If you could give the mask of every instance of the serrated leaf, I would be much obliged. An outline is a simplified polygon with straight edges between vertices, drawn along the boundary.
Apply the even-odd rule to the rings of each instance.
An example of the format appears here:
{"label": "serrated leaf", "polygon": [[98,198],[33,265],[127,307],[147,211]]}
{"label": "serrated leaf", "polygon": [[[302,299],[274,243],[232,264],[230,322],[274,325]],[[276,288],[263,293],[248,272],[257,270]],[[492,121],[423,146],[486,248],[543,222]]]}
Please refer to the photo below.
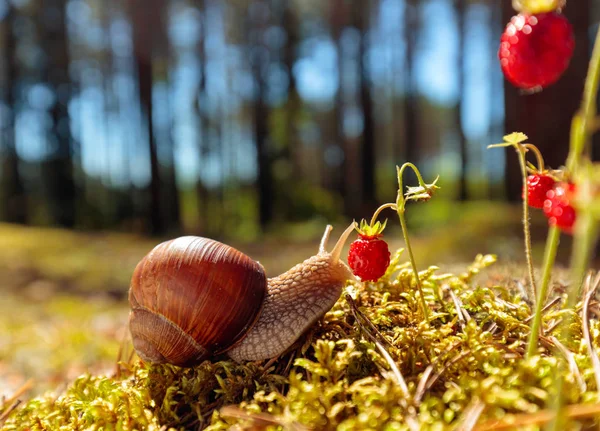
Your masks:
{"label": "serrated leaf", "polygon": [[439,179],[439,174],[433,182],[428,184],[416,186],[407,186],[407,190],[405,194],[405,200],[422,201],[427,201],[432,197],[436,190],[441,189],[436,184]]}

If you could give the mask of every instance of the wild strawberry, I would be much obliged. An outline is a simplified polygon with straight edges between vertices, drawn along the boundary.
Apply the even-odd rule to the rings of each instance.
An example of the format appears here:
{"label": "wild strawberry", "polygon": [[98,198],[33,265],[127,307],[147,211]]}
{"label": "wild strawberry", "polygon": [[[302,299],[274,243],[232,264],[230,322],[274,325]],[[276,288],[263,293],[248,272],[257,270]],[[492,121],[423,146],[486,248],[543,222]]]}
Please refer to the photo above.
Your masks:
{"label": "wild strawberry", "polygon": [[546,199],[547,192],[551,190],[555,184],[555,180],[548,175],[538,173],[527,176],[527,181],[528,203],[531,207],[540,209],[544,207],[544,202]]}
{"label": "wild strawberry", "polygon": [[358,277],[363,281],[376,281],[385,273],[390,263],[390,254],[387,243],[381,239],[383,229],[385,228],[385,223],[382,225],[378,222],[371,226],[363,220],[359,229],[359,238],[351,243],[348,256],[348,263],[354,275]]}
{"label": "wild strawberry", "polygon": [[572,205],[572,201],[577,187],[571,183],[557,183],[553,189],[547,192],[547,198],[544,203],[543,209],[550,226],[556,226],[563,231],[567,233],[572,233],[573,227],[576,220],[576,213],[575,209]]}
{"label": "wild strawberry", "polygon": [[535,14],[521,13],[512,18],[501,37],[501,41],[498,55],[503,73],[508,80],[516,86],[525,89],[532,89],[538,87],[545,87],[557,81],[567,68],[572,57],[575,44],[572,26],[564,16],[556,12]]}

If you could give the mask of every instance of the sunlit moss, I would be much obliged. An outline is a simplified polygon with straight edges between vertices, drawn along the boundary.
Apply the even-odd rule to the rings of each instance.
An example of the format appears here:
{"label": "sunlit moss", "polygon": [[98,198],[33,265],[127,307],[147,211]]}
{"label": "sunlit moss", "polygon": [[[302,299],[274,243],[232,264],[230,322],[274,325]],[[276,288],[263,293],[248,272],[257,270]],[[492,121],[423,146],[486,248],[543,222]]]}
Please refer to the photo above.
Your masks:
{"label": "sunlit moss", "polygon": [[[119,376],[81,376],[60,396],[49,394],[31,400],[9,414],[4,426],[5,430],[193,429],[226,430],[235,425],[240,429],[324,429],[357,430],[370,429],[403,430],[416,423],[419,429],[447,429],[476,412],[480,423],[513,415],[532,415],[548,407],[556,396],[553,380],[558,375],[564,379],[562,393],[570,406],[599,402],[592,364],[583,341],[580,315],[563,311],[558,304],[544,312],[545,328],[553,328],[558,320],[570,319],[575,339],[561,341],[574,351],[572,368],[563,354],[552,347],[552,336],[560,339],[558,331],[549,330],[541,340],[539,355],[526,360],[524,356],[529,328],[530,307],[522,298],[517,284],[477,275],[494,262],[492,256],[478,256],[474,264],[460,274],[445,274],[433,267],[419,273],[431,308],[429,325],[423,321],[413,273],[399,258],[394,260],[393,267],[379,283],[351,283],[346,290],[359,310],[374,326],[357,323],[351,305],[344,295],[319,324],[289,352],[277,360],[238,364],[224,358],[216,358],[192,369],[182,369],[171,366],[147,366],[138,361],[123,365]],[[382,346],[396,364],[410,394],[408,398],[381,350]],[[590,332],[595,348],[600,347],[600,324],[593,319]],[[561,295],[562,289],[557,284],[554,295]]]}
{"label": "sunlit moss", "polygon": [[[35,382],[33,393],[37,394],[48,389],[72,380],[83,372],[90,371],[98,372],[114,368],[114,363],[124,336],[128,309],[126,304],[98,298],[90,299],[65,295],[54,294],[49,299],[37,300],[22,297],[5,292],[0,297],[0,365],[0,397],[10,395],[26,378],[33,378]],[[7,374],[14,376],[9,382],[4,381]]]}

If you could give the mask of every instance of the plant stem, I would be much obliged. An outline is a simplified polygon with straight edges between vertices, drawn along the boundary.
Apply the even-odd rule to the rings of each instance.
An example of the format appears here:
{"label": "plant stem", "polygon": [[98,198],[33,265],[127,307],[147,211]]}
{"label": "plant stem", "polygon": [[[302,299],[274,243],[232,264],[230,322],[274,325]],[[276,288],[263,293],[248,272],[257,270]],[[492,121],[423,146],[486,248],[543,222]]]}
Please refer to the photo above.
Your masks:
{"label": "plant stem", "polygon": [[572,172],[576,167],[589,139],[590,132],[595,123],[596,109],[596,98],[598,91],[600,80],[600,27],[596,37],[584,89],[583,101],[580,112],[577,113],[573,119],[571,131],[571,146],[566,165],[568,171]]}
{"label": "plant stem", "polygon": [[[580,159],[586,148],[591,136],[597,110],[596,102],[600,81],[600,27],[597,34],[585,84],[581,111],[574,117],[571,134],[571,145],[569,157],[567,161],[567,168],[571,173],[578,167]],[[575,225],[574,241],[570,269],[570,285],[567,308],[573,308],[581,292],[581,287],[598,234],[598,224],[585,207],[578,215],[578,219]]]}
{"label": "plant stem", "polygon": [[429,322],[429,314],[427,306],[418,273],[411,245],[410,244],[409,237],[404,214],[406,210],[402,209],[402,211],[398,210],[398,213],[407,250],[408,252],[417,287],[419,291],[419,294],[424,315],[426,320]]}
{"label": "plant stem", "polygon": [[405,215],[405,203],[403,181],[402,177],[405,169],[410,168],[414,171],[421,187],[427,187],[419,171],[413,163],[405,163],[401,168],[397,166],[398,186],[398,192],[396,206],[397,213],[399,218],[406,246],[409,256],[417,287],[419,291],[420,298],[425,320],[429,323],[429,313],[422,288],[412,249],[409,238]]}
{"label": "plant stem", "polygon": [[[566,163],[567,173],[571,174],[576,168],[585,148],[596,114],[595,99],[597,95],[600,81],[600,27],[596,38],[586,80],[581,110],[574,116],[571,127],[569,156]],[[561,232],[555,227],[551,227],[548,234],[544,259],[542,280],[538,295],[537,303],[527,350],[527,358],[536,354],[541,322],[541,309],[546,298],[549,282],[557,251]]]}
{"label": "plant stem", "polygon": [[377,219],[380,213],[384,210],[388,208],[390,208],[396,211],[397,211],[396,204],[394,203],[388,203],[381,205],[375,212],[372,217],[370,223],[371,226],[373,226]]}
{"label": "plant stem", "polygon": [[406,168],[411,168],[417,177],[417,180],[420,186],[425,187],[426,187],[426,183],[425,183],[419,170],[414,164],[410,162],[406,162],[399,169],[397,166],[397,170],[399,179],[399,191],[402,191],[402,176]]}
{"label": "plant stem", "polygon": [[[574,116],[571,129],[570,144],[570,150],[566,165],[567,173],[571,175],[577,168],[584,151],[589,150],[589,142],[596,116],[596,100],[600,79],[600,27],[597,33],[586,79],[581,110]],[[598,235],[598,225],[585,210],[578,217],[575,228],[575,238],[571,263],[570,286],[566,309],[572,309],[576,303],[583,279],[585,275],[590,254]],[[564,398],[562,394],[563,381],[558,373],[556,377],[555,385],[557,389],[557,395],[555,411],[561,412],[564,404]],[[549,428],[554,431],[561,431],[562,425],[557,412],[557,417]],[[564,323],[563,331],[565,335],[569,335],[569,325]]]}
{"label": "plant stem", "polygon": [[588,122],[593,123],[596,112],[596,95],[597,97],[600,81],[600,29],[599,27],[594,44],[594,48],[590,62],[589,68],[584,90],[584,98],[582,108],[586,123]]}
{"label": "plant stem", "polygon": [[598,225],[591,214],[587,212],[579,213],[575,230],[573,252],[570,264],[570,284],[568,290],[568,308],[572,308],[576,304],[577,300],[581,295],[581,289],[595,244],[598,236]]}
{"label": "plant stem", "polygon": [[531,247],[531,239],[529,213],[529,198],[527,190],[527,172],[525,151],[526,153],[526,147],[518,144],[517,148],[523,181],[523,220],[524,238],[526,259],[527,263],[530,282],[527,294],[530,300],[535,304],[536,302],[536,287],[534,270]]}
{"label": "plant stem", "polygon": [[523,147],[527,149],[528,151],[532,151],[534,154],[536,158],[537,162],[537,169],[539,172],[543,172],[545,170],[545,166],[543,157],[540,151],[535,145],[529,144],[523,144]]}
{"label": "plant stem", "polygon": [[[592,215],[588,213],[579,214],[576,226],[573,250],[574,250],[571,260],[570,273],[570,279],[571,283],[567,290],[567,302],[564,309],[574,309],[581,295],[581,287],[583,283],[588,266],[591,254],[595,246],[598,235],[598,224],[594,219]],[[558,372],[555,378],[556,380],[554,384],[557,395],[553,408],[557,413],[556,417],[552,422],[550,428],[553,431],[560,431],[564,428],[563,417],[564,413],[562,409],[564,402],[562,391],[564,386],[563,373]],[[568,317],[561,325],[561,338],[564,340],[569,340],[571,336],[571,325]]]}
{"label": "plant stem", "polygon": [[542,278],[540,287],[537,293],[537,297],[535,313],[533,319],[528,344],[526,357],[530,358],[536,354],[539,337],[541,331],[542,309],[546,300],[551,275],[560,239],[560,230],[554,226],[550,227],[545,249]]}

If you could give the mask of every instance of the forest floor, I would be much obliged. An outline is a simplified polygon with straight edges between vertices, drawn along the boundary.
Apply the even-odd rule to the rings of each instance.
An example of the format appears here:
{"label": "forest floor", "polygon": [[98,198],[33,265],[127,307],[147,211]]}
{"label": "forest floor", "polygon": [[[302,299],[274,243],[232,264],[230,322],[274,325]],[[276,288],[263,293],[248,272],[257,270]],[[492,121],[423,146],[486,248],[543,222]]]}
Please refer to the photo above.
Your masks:
{"label": "forest floor", "polygon": [[[119,233],[88,233],[0,224],[0,352],[0,396],[9,397],[29,380],[26,398],[50,390],[58,392],[82,373],[105,374],[114,371],[121,346],[128,344],[126,326],[128,310],[126,298],[130,276],[137,261],[160,240]],[[431,212],[414,212],[415,237],[413,245],[417,262],[422,269],[434,264],[442,267],[443,272],[451,271],[459,264],[462,268],[479,253],[496,254],[501,264],[494,270],[496,276],[517,278],[524,274],[523,267],[516,262],[523,261],[519,208],[497,204],[466,206],[459,211],[454,208],[447,209],[457,213],[449,223]],[[321,231],[314,229],[304,242],[283,241],[276,231],[259,244],[232,244],[263,264],[269,275],[275,275],[316,252]],[[544,221],[535,214],[533,220],[535,244],[534,251],[538,263],[543,247]],[[394,229],[392,221],[386,235],[392,251],[403,246],[399,229]],[[335,226],[334,234],[341,231],[343,226]],[[558,258],[564,260],[568,254],[564,253]]]}

